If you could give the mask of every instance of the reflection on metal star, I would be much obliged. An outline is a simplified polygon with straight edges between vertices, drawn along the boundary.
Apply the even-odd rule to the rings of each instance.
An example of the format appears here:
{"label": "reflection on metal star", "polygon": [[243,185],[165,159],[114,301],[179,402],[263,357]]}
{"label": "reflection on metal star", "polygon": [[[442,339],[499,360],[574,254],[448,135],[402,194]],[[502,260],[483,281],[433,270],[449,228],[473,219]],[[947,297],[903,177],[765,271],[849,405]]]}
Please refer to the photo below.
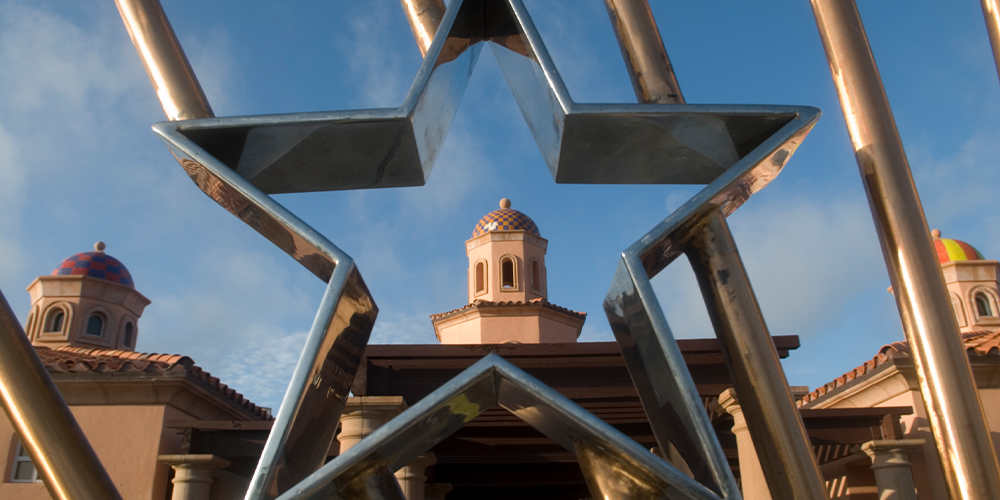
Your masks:
{"label": "reflection on metal star", "polygon": [[642,400],[653,427],[669,428],[701,484],[693,482],[623,437],[611,435],[596,418],[499,360],[484,361],[479,372],[463,374],[431,396],[476,398],[475,382],[502,392],[485,397],[482,403],[505,402],[504,388],[533,394],[524,408],[550,408],[554,421],[537,421],[539,428],[600,428],[588,434],[549,435],[576,448],[593,488],[601,489],[596,470],[611,451],[661,492],[668,491],[685,498],[739,498],[738,489],[648,280],[679,254],[684,229],[715,209],[727,215],[775,177],[820,114],[809,107],[633,104],[580,104],[573,102],[521,0],[455,0],[446,13],[404,102],[399,108],[186,120],[158,123],[154,127],[199,188],[329,284],[246,498],[306,498],[326,480],[335,491],[350,478],[382,488],[386,466],[400,466],[437,443],[433,438],[417,439],[394,451],[397,430],[436,425],[426,436],[442,437],[455,429],[453,419],[435,420],[441,401],[423,401],[311,476],[322,465],[359,360],[367,344],[377,309],[350,257],[271,198],[269,194],[423,185],[432,169],[484,43],[489,44],[556,183],[635,184],[704,184],[708,186],[624,253],[605,306],[637,387],[659,397],[657,404]]}

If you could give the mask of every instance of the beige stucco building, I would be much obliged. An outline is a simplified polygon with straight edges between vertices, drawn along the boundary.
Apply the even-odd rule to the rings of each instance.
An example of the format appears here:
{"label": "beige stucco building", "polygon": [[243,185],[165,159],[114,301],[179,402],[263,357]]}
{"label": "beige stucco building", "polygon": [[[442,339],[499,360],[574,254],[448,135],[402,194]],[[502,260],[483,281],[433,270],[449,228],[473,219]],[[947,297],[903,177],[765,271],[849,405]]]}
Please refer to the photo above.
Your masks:
{"label": "beige stucco building", "polygon": [[548,241],[542,237],[535,222],[522,212],[512,209],[510,200],[505,198],[500,201],[500,208],[483,216],[474,228],[473,235],[465,244],[469,261],[468,282],[468,304],[460,308],[431,316],[437,339],[444,344],[562,343],[576,342],[587,314],[556,306],[549,302],[545,258]]}
{"label": "beige stucco building", "polygon": [[[804,409],[911,407],[914,413],[901,417],[903,437],[911,442],[900,444],[895,453],[907,456],[913,467],[913,482],[919,499],[943,499],[948,497],[940,465],[940,458],[935,448],[908,343],[901,341],[883,347],[873,358],[805,396],[799,404]],[[979,394],[996,449],[1000,449],[1000,317],[997,298],[1000,294],[1000,284],[997,280],[1000,262],[985,259],[974,247],[960,240],[942,238],[939,230],[933,230],[932,235]],[[864,449],[840,459],[841,476],[828,481],[831,498],[872,499],[880,498],[878,489],[871,485],[870,463]]]}
{"label": "beige stucco building", "polygon": [[[247,486],[244,479],[220,469],[227,464],[212,456],[180,455],[184,436],[178,431],[192,421],[268,422],[271,415],[197,366],[190,357],[134,352],[142,311],[151,302],[137,291],[125,265],[105,253],[103,243],[98,243],[93,252],[83,252],[66,259],[51,275],[38,277],[28,288],[32,302],[25,329],[43,363],[124,499],[159,500],[170,498],[241,498]],[[50,497],[7,418],[0,419],[0,452],[3,463],[0,499],[42,500]],[[186,493],[201,491],[212,496],[191,496]]]}

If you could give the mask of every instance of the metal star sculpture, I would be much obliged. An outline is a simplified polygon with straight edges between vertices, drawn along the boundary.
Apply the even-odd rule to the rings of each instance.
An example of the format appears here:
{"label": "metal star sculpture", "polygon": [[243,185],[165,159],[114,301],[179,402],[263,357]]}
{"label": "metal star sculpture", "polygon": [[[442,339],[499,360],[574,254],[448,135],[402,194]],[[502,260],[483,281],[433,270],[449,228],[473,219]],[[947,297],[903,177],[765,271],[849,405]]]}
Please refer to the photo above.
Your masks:
{"label": "metal star sculpture", "polygon": [[[712,211],[730,214],[777,175],[819,116],[819,110],[811,107],[631,104],[580,104],[573,102],[521,0],[455,0],[446,12],[405,101],[399,108],[186,120],[158,123],[153,127],[200,189],[329,284],[248,491],[246,500],[328,498],[403,498],[391,472],[429,449],[491,405],[499,403],[577,455],[596,499],[629,496],[704,499],[739,498],[739,490],[649,281],[683,250],[685,231]],[[625,251],[604,306],[661,447],[671,443],[682,452],[696,479],[691,479],[546,386],[491,354],[325,466],[324,461],[378,311],[351,258],[273,199],[269,194],[423,185],[430,173],[483,46],[490,46],[556,183],[635,184],[709,184],[706,188]]]}

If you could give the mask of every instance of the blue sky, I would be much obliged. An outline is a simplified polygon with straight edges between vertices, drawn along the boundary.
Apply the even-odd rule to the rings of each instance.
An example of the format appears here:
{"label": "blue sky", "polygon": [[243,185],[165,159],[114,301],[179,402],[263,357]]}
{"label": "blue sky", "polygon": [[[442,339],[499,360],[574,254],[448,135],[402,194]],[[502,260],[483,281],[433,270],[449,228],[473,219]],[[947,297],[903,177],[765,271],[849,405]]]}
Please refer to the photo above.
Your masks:
{"label": "blue sky", "polygon": [[[0,287],[23,322],[30,305],[25,288],[36,275],[49,273],[62,259],[101,240],[130,268],[139,290],[152,300],[139,324],[139,351],[184,353],[262,406],[277,406],[325,285],[205,196],[188,179],[149,127],[164,117],[112,1],[0,1]],[[691,2],[651,1],[687,102],[711,104],[799,104],[820,107],[825,113],[778,179],[729,219],[772,335],[800,335],[803,346],[784,362],[790,383],[815,388],[874,355],[880,346],[903,337],[861,182],[808,1]],[[355,258],[381,310],[372,342],[435,343],[428,315],[462,306],[466,299],[464,243],[478,219],[505,197],[534,219],[548,243],[549,300],[589,314],[581,340],[612,340],[601,306],[620,252],[697,191],[697,186],[559,186],[552,180],[490,52],[484,51],[431,177],[425,187],[278,196],[278,200]],[[309,3],[163,0],[165,8],[218,116],[399,106],[421,60],[397,0]],[[978,2],[913,1],[901,4],[864,0],[860,7],[931,226],[974,245],[988,258],[1000,257],[996,204],[1000,174],[1000,87]],[[635,102],[602,2],[524,0],[575,102]],[[681,258],[653,281],[676,337],[713,336],[690,266]]]}

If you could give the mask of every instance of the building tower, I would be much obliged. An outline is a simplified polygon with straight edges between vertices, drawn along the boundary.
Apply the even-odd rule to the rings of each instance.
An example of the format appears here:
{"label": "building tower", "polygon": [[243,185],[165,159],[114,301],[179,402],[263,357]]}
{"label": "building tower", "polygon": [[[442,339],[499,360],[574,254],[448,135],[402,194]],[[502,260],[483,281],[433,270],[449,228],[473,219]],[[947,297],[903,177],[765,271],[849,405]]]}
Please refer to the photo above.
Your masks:
{"label": "building tower", "polygon": [[981,253],[969,244],[960,240],[941,238],[941,231],[935,229],[931,233],[959,327],[962,333],[995,329],[1000,326],[1000,285],[997,280],[1000,262],[993,260],[985,260]]}
{"label": "building tower", "polygon": [[565,309],[548,302],[545,257],[548,241],[542,237],[534,221],[523,213],[510,208],[510,200],[505,198],[500,201],[500,208],[482,217],[474,229],[472,238],[466,241],[466,250],[469,260],[468,283],[468,304],[459,309],[431,316],[437,338],[444,344],[554,343],[576,342],[587,314]]}
{"label": "building tower", "polygon": [[150,301],[136,290],[130,273],[120,261],[104,253],[105,243],[96,242],[95,251],[79,253],[66,259],[49,276],[39,276],[28,287],[32,303],[25,330],[33,345],[54,348],[64,346],[85,347],[134,351],[138,335],[138,319]]}

